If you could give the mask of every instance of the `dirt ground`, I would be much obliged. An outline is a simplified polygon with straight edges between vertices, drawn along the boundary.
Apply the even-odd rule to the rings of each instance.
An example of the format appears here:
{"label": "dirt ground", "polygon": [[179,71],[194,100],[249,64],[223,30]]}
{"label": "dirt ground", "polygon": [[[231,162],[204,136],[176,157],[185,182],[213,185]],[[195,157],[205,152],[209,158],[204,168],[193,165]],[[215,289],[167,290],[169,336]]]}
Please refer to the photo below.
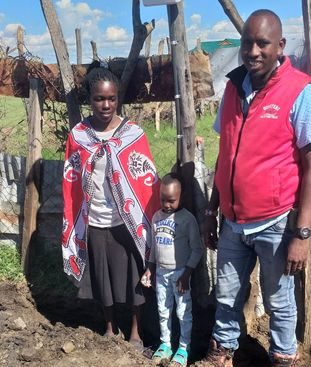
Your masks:
{"label": "dirt ground", "polygon": [[[154,307],[155,303],[152,295],[148,296],[149,306],[143,310],[145,354],[139,353],[127,342],[118,337],[108,338],[103,337],[105,329],[102,315],[97,305],[90,301],[52,297],[47,294],[36,294],[25,284],[13,285],[2,281],[0,285],[0,366],[13,367],[19,366],[88,367],[124,367],[139,366],[143,367],[152,366],[152,361],[147,357],[152,348],[156,347],[158,340],[157,316]],[[240,348],[234,359],[234,367],[262,367],[269,366],[266,350],[268,345],[268,317],[263,317],[255,326],[249,336],[241,339]],[[196,315],[194,320],[192,350],[190,357],[189,366],[201,366],[201,361],[205,354],[213,320],[213,310],[198,309],[194,304],[194,311]],[[124,330],[126,336],[126,311],[119,309],[120,318],[123,322]],[[303,355],[303,367],[311,366],[311,362],[308,355]]]}

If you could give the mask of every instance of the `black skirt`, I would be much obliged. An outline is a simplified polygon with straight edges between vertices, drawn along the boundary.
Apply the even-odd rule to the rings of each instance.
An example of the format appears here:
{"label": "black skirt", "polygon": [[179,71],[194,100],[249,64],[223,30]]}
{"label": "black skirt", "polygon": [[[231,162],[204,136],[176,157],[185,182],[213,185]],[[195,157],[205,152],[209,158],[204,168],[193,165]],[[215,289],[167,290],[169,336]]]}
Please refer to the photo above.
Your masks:
{"label": "black skirt", "polygon": [[137,306],[145,302],[140,281],[143,270],[143,265],[141,257],[130,234],[125,225],[121,225],[116,227],[106,228],[101,228],[89,226],[88,231],[88,260],[84,275],[79,285],[79,296],[82,298],[93,298],[99,301],[105,308],[113,305],[119,303]]}

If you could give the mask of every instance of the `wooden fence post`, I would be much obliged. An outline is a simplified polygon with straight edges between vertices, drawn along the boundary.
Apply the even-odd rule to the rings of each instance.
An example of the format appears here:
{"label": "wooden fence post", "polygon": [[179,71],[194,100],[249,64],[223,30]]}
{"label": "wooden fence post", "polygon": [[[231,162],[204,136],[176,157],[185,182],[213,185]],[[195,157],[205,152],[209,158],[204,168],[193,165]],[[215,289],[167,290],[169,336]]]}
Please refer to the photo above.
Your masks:
{"label": "wooden fence post", "polygon": [[80,107],[79,106],[75,86],[73,71],[69,60],[69,56],[66,43],[65,42],[62,31],[52,0],[40,0],[43,12],[51,37],[52,42],[55,52],[59,67],[64,90],[69,119],[70,128],[73,128],[77,123],[81,121]]}
{"label": "wooden fence post", "polygon": [[39,207],[40,167],[42,144],[42,133],[41,124],[42,116],[43,90],[38,79],[30,79],[29,106],[28,135],[28,153],[26,161],[26,185],[24,205],[24,216],[22,246],[21,245],[22,264],[23,270],[25,275],[29,274],[29,246],[37,226],[37,211]]}
{"label": "wooden fence post", "polygon": [[[160,130],[160,125],[161,121],[160,117],[162,109],[163,109],[163,104],[160,102],[156,102],[155,111],[155,123],[156,131],[159,132]],[[162,39],[159,41],[158,48],[158,55],[161,56],[163,55],[164,49],[164,39]]]}
{"label": "wooden fence post", "polygon": [[77,65],[83,64],[82,63],[82,50],[81,33],[81,29],[77,28],[75,30],[76,43],[77,57]]}
{"label": "wooden fence post", "polygon": [[[195,115],[192,80],[190,68],[190,64],[188,50],[184,20],[183,2],[180,2],[175,5],[167,5],[171,48],[174,47],[173,59],[176,69],[177,82],[179,89],[179,97],[175,100],[175,104],[177,103],[177,99],[180,98],[180,120],[182,121],[181,132],[183,137],[182,142],[182,163],[188,162],[194,160],[195,144]],[[178,107],[176,107],[176,112],[177,114]]]}
{"label": "wooden fence post", "polygon": [[18,26],[17,31],[17,43],[18,55],[21,57],[24,53],[24,31],[22,27],[20,26]]}
{"label": "wooden fence post", "polygon": [[96,42],[91,40],[90,42],[91,44],[92,51],[93,57],[93,61],[95,60],[99,60],[99,59],[97,51],[97,46]]}

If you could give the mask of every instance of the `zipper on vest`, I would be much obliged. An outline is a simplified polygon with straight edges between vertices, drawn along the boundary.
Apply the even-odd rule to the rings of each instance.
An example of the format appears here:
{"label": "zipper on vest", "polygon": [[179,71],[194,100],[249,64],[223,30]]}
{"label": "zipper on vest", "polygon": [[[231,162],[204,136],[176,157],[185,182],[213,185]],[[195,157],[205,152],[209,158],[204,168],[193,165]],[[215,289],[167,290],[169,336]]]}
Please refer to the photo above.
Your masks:
{"label": "zipper on vest", "polygon": [[232,163],[232,170],[230,186],[231,187],[232,207],[233,214],[234,218],[234,221],[236,221],[236,214],[234,208],[235,200],[234,189],[233,184],[237,157],[241,140],[241,138],[243,130],[247,117],[250,106],[253,102],[257,95],[257,93],[252,100],[250,102],[246,113],[244,113],[244,108],[241,106],[242,111],[243,115],[242,125],[240,130],[237,145],[236,150]]}

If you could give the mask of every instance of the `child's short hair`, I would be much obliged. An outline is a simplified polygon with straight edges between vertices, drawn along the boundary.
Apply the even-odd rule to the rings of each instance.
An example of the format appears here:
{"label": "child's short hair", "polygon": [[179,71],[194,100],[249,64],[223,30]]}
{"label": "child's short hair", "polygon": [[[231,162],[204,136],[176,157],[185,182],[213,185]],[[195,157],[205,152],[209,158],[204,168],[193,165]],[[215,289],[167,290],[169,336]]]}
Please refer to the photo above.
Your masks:
{"label": "child's short hair", "polygon": [[175,172],[172,172],[165,174],[161,180],[161,183],[166,186],[177,181],[180,185],[181,186],[181,190],[183,190],[183,185],[181,176],[177,173]]}

